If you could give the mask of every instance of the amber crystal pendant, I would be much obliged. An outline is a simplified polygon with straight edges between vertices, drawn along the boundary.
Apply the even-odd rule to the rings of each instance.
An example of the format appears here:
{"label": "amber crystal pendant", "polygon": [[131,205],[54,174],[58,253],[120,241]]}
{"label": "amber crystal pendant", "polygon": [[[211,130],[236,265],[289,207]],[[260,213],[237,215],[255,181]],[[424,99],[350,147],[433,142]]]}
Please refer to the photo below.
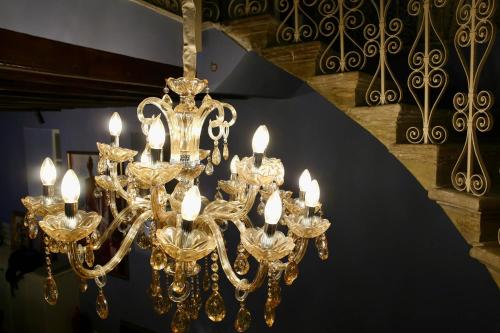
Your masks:
{"label": "amber crystal pendant", "polygon": [[251,314],[249,310],[245,307],[244,302],[241,302],[240,305],[234,325],[234,329],[238,332],[243,332],[247,331],[251,324]]}
{"label": "amber crystal pendant", "polygon": [[108,318],[109,312],[108,304],[104,294],[102,288],[99,288],[98,297],[97,295],[96,304],[96,311],[99,317],[104,320]]}
{"label": "amber crystal pendant", "polygon": [[299,269],[297,264],[296,264],[294,260],[290,260],[287,265],[284,272],[284,281],[286,285],[290,285],[295,281],[298,276]]}
{"label": "amber crystal pendant", "polygon": [[184,306],[181,302],[178,307],[174,315],[171,323],[171,327],[172,333],[184,333],[188,331],[190,321],[188,313],[184,310]]}
{"label": "amber crystal pendant", "polygon": [[44,297],[46,301],[49,305],[54,305],[57,303],[58,297],[58,292],[57,285],[53,277],[51,275],[46,279],[44,289]]}
{"label": "amber crystal pendant", "polygon": [[272,306],[269,301],[266,301],[264,308],[264,318],[265,322],[268,327],[272,327],[275,321],[275,316],[276,316],[275,312],[275,308],[273,307]]}

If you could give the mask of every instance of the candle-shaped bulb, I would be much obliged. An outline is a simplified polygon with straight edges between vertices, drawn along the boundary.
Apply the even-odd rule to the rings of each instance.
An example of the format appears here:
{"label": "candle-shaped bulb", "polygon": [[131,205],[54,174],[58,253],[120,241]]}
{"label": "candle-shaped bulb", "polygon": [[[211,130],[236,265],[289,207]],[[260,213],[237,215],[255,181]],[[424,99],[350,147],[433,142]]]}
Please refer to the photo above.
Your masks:
{"label": "candle-shaped bulb", "polygon": [[65,203],[77,203],[80,195],[80,183],[77,176],[73,170],[69,168],[66,172],[62,180],[61,185],[61,194]]}
{"label": "candle-shaped bulb", "polygon": [[305,169],[302,173],[299,179],[299,188],[301,192],[306,192],[309,185],[310,185],[311,181],[311,177],[309,172],[308,169]]}
{"label": "candle-shaped bulb", "polygon": [[147,139],[149,144],[152,149],[162,149],[165,142],[165,129],[161,120],[160,115],[153,120],[153,121],[149,129],[148,135]]}
{"label": "candle-shaped bulb", "polygon": [[40,170],[40,177],[41,181],[44,186],[52,186],[54,185],[56,180],[57,174],[55,166],[53,162],[50,158],[46,157],[42,163]]}
{"label": "candle-shaped bulb", "polygon": [[282,213],[282,203],[279,190],[275,190],[269,198],[265,206],[264,215],[265,219],[265,223],[273,225],[277,224],[281,217]]}
{"label": "candle-shaped bulb", "polygon": [[270,138],[269,137],[269,133],[267,127],[264,125],[260,125],[255,132],[252,139],[252,146],[253,152],[259,154],[263,154],[267,147],[269,143]]}
{"label": "candle-shaped bulb", "polygon": [[320,196],[320,190],[319,185],[316,179],[315,179],[310,182],[305,195],[305,203],[307,207],[314,207],[318,204]]}
{"label": "candle-shaped bulb", "polygon": [[198,186],[192,186],[185,194],[184,198],[181,205],[181,215],[183,220],[188,221],[193,221],[197,218],[200,211],[201,205],[201,196],[199,191]]}
{"label": "candle-shaped bulb", "polygon": [[109,121],[108,130],[109,128],[110,135],[115,137],[120,136],[122,129],[122,121],[120,115],[116,112],[114,112],[111,117]]}
{"label": "candle-shaped bulb", "polygon": [[235,155],[232,159],[230,163],[230,168],[231,174],[237,174],[237,167],[240,160],[238,155]]}

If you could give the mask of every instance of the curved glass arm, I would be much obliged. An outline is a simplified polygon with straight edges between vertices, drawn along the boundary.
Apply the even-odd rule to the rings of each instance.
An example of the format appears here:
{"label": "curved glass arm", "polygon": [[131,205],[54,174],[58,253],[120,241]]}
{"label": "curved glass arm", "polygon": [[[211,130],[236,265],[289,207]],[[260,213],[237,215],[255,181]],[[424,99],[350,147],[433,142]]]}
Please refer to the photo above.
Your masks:
{"label": "curved glass arm", "polygon": [[226,276],[233,286],[238,290],[251,292],[255,290],[261,286],[264,280],[267,275],[268,267],[265,263],[259,262],[259,266],[255,277],[253,281],[249,282],[245,280],[239,279],[235,272],[233,270],[227,255],[224,239],[222,235],[219,227],[215,221],[211,218],[207,216],[202,216],[202,217],[209,227],[216,242],[218,252],[221,265]]}
{"label": "curved glass arm", "polygon": [[246,202],[234,201],[216,200],[207,205],[204,211],[204,214],[208,214],[212,216],[216,219],[239,221],[246,216],[255,203],[255,199],[258,192],[259,186],[250,185],[245,201]]}
{"label": "curved glass arm", "polygon": [[109,191],[110,203],[110,208],[113,218],[117,218],[115,217],[119,214],[116,203],[116,195],[114,191]]}
{"label": "curved glass arm", "polygon": [[110,272],[120,263],[124,256],[128,254],[129,249],[139,229],[146,220],[151,217],[152,213],[148,210],[139,215],[132,225],[122,242],[119,249],[109,261],[99,269],[87,269],[78,261],[78,244],[75,242],[71,243],[67,254],[70,263],[72,267],[79,276],[86,279],[91,279],[99,277]]}
{"label": "curved glass arm", "polygon": [[110,175],[116,190],[116,193],[130,204],[131,199],[129,195],[124,189],[121,184],[118,178],[117,171],[117,163],[115,162],[110,162]]}
{"label": "curved glass arm", "polygon": [[93,243],[93,249],[95,250],[99,249],[106,240],[107,240],[120,224],[125,216],[131,211],[142,208],[145,209],[149,208],[147,203],[138,203],[133,205],[128,206],[119,213],[114,219],[108,227],[95,243]]}

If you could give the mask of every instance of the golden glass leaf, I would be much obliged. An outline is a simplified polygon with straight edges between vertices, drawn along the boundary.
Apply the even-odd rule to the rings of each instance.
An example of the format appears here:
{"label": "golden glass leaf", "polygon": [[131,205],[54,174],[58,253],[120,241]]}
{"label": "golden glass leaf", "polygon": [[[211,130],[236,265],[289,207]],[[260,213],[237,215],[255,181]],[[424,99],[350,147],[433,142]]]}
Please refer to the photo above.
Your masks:
{"label": "golden glass leaf", "polygon": [[226,312],[224,301],[222,297],[218,291],[213,291],[209,298],[207,300],[205,304],[205,311],[209,319],[214,322],[220,322],[225,318]]}
{"label": "golden glass leaf", "polygon": [[112,145],[97,142],[98,149],[101,156],[111,161],[115,162],[120,163],[132,160],[136,156],[138,152],[130,149],[120,147],[110,146]]}
{"label": "golden glass leaf", "polygon": [[157,166],[153,167],[147,165],[140,162],[133,162],[128,165],[128,169],[131,174],[135,177],[142,183],[151,186],[162,185],[172,180],[178,175],[182,168],[181,164],[171,164],[167,162],[160,162]]}
{"label": "golden glass leaf", "polygon": [[251,314],[247,308],[243,306],[238,310],[238,311],[236,319],[234,324],[234,328],[236,331],[241,333],[247,331],[251,324]]}
{"label": "golden glass leaf", "polygon": [[236,195],[241,192],[245,190],[245,185],[244,183],[236,182],[231,180],[227,181],[223,180],[219,180],[221,181],[218,181],[218,185],[222,191],[230,195]]}
{"label": "golden glass leaf", "polygon": [[262,186],[275,182],[278,186],[283,184],[284,180],[284,167],[280,159],[263,157],[262,164],[258,169],[254,165],[254,157],[243,157],[237,167],[239,176],[248,184]]}
{"label": "golden glass leaf", "polygon": [[102,319],[107,319],[109,314],[109,310],[107,301],[102,290],[103,289],[100,289],[97,297],[96,304],[96,311],[101,320]]}
{"label": "golden glass leaf", "polygon": [[184,244],[181,245],[183,232],[182,229],[173,227],[168,227],[157,230],[156,234],[159,244],[166,253],[177,261],[195,261],[204,257],[215,249],[215,242],[212,236],[199,229],[194,229],[187,238]]}
{"label": "golden glass leaf", "polygon": [[[304,238],[315,238],[324,233],[330,226],[330,222],[317,216],[311,217],[308,218],[300,215],[298,216],[293,216],[285,215],[284,218],[286,224],[291,232],[299,237]],[[304,219],[308,219],[307,221]]]}
{"label": "golden glass leaf", "polygon": [[263,247],[261,239],[264,233],[261,228],[248,228],[241,235],[241,241],[246,251],[248,252],[258,260],[262,260],[270,262],[281,259],[290,253],[296,245],[291,238],[286,236],[281,231],[276,231],[274,235],[274,242],[272,246],[268,248]]}
{"label": "golden glass leaf", "polygon": [[46,280],[45,282],[44,289],[44,297],[46,301],[49,305],[55,305],[57,302],[58,298],[58,294],[57,285],[53,277],[49,276]]}
{"label": "golden glass leaf", "polygon": [[66,217],[64,212],[59,213],[56,215],[47,215],[39,224],[43,231],[53,239],[63,242],[73,242],[78,241],[90,235],[97,227],[101,220],[101,216],[94,212],[86,212],[79,210],[74,217],[75,228],[71,228],[68,224],[68,218]]}

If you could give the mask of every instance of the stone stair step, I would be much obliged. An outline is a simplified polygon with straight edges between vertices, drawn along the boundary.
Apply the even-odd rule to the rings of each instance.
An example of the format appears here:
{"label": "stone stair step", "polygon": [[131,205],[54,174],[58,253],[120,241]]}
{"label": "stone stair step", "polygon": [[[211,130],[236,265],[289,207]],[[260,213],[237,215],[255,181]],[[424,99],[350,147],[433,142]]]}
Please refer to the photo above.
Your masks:
{"label": "stone stair step", "polygon": [[317,64],[317,59],[321,51],[322,45],[319,41],[312,42],[308,42],[267,48],[262,50],[262,56],[269,61],[280,67],[291,74],[303,79],[308,79],[316,74]]}
{"label": "stone stair step", "polygon": [[471,257],[472,257],[484,264],[492,276],[496,283],[500,289],[500,248],[497,243],[496,245],[484,246],[476,246],[470,249],[470,253]]}
{"label": "stone stair step", "polygon": [[401,104],[388,104],[379,106],[366,106],[347,109],[346,114],[367,130],[385,145],[389,148],[391,145],[399,143],[406,143],[405,134],[406,129],[411,126],[418,126],[421,122],[421,117],[420,113],[415,105]]}
{"label": "stone stair step", "polygon": [[436,188],[429,191],[429,198],[435,201],[440,205],[451,220],[464,238],[470,245],[478,245],[481,243],[498,241],[498,231],[500,227],[500,196],[496,194],[479,197],[452,189],[440,188]]}
{"label": "stone stair step", "polygon": [[307,83],[324,97],[341,110],[346,110],[353,107],[366,105],[365,98],[365,93],[373,76],[364,72],[356,71],[335,74],[317,75],[307,80]]}
{"label": "stone stair step", "polygon": [[427,144],[396,144],[389,147],[389,151],[404,165],[421,184],[427,190],[438,187],[451,186],[451,174],[453,166],[460,152],[462,147],[456,144],[445,144],[441,145]]}
{"label": "stone stair step", "polygon": [[252,16],[228,21],[222,24],[222,30],[248,50],[259,52],[264,48],[273,43],[275,38],[275,32],[280,22],[276,18],[269,14],[263,14],[265,15]]}

